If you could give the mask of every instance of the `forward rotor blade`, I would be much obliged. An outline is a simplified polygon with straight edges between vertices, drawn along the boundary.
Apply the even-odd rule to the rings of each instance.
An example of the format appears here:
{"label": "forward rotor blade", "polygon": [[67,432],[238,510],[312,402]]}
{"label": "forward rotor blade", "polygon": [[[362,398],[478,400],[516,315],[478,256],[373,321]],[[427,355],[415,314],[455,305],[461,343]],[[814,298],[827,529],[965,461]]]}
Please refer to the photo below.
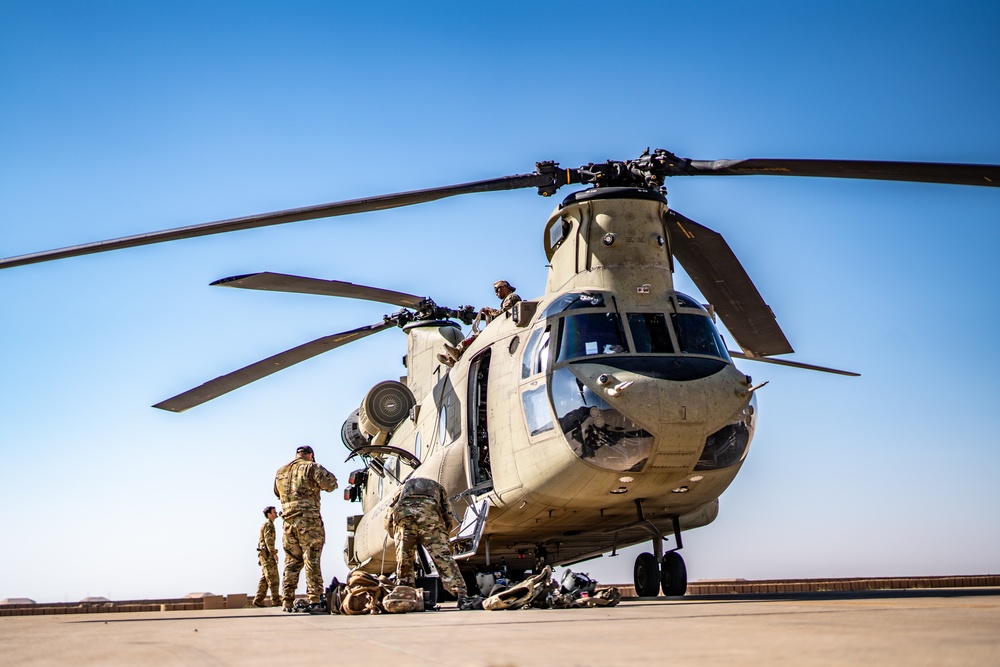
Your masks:
{"label": "forward rotor blade", "polygon": [[691,161],[681,165],[679,170],[670,175],[758,175],[801,176],[902,181],[1000,187],[1000,165],[874,161],[787,159],[745,159],[741,160]]}
{"label": "forward rotor blade", "polygon": [[279,224],[395,208],[470,193],[508,190],[531,187],[552,187],[555,174],[536,172],[462,184],[344,201],[223,220],[102,241],[0,259],[0,269],[126,248]]}
{"label": "forward rotor blade", "polygon": [[414,295],[339,281],[318,279],[270,272],[262,272],[229,277],[215,281],[210,285],[237,288],[322,295],[343,297],[380,302],[413,309],[418,309],[428,302],[427,298]]}
{"label": "forward rotor blade", "polygon": [[199,386],[156,404],[153,407],[174,412],[181,412],[201,404],[302,361],[391,327],[396,326],[394,322],[383,322],[353,330],[323,337],[288,350],[207,382]]}
{"label": "forward rotor blade", "polygon": [[837,374],[855,377],[860,377],[859,373],[841,370],[815,365],[781,359],[775,359],[767,357],[759,357],[749,356],[739,352],[735,352],[730,350],[729,353],[732,357],[742,359],[759,362],[785,366],[796,368]]}
{"label": "forward rotor blade", "polygon": [[702,293],[713,306],[740,347],[754,357],[794,352],[779,326],[770,308],[765,302],[735,255],[721,235],[672,210],[667,213],[671,218],[669,230],[673,253]]}

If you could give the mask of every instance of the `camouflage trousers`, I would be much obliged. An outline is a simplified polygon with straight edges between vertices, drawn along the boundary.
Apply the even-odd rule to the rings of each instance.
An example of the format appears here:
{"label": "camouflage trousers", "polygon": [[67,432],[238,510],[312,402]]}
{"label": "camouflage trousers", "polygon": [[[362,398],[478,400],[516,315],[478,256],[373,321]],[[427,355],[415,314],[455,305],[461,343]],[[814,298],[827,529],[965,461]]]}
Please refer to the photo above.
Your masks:
{"label": "camouflage trousers", "polygon": [[293,518],[285,517],[283,524],[283,547],[285,555],[285,564],[282,589],[284,606],[289,607],[293,605],[301,568],[305,565],[308,603],[319,603],[324,587],[321,569],[321,556],[325,541],[325,529],[321,517],[317,515],[300,515]]}
{"label": "camouflage trousers", "polygon": [[443,522],[438,516],[418,516],[400,516],[395,522],[394,542],[396,546],[397,584],[414,586],[414,569],[417,548],[420,544],[427,550],[440,574],[442,583],[445,589],[458,597],[466,597],[467,587],[451,552],[447,531]]}
{"label": "camouflage trousers", "polygon": [[255,597],[253,599],[253,605],[263,605],[268,593],[268,589],[270,589],[272,600],[272,606],[281,606],[281,598],[280,583],[277,559],[260,556],[259,560],[262,570],[262,575],[259,581]]}

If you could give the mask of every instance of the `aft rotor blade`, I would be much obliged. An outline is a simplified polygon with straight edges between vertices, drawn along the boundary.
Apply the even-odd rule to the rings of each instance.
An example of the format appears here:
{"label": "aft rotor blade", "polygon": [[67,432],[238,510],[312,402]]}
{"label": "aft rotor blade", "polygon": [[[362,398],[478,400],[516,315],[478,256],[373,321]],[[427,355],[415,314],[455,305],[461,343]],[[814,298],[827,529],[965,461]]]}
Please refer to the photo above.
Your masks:
{"label": "aft rotor blade", "polygon": [[668,212],[670,218],[669,229],[673,253],[702,293],[713,306],[740,347],[754,357],[790,353],[793,349],[778,325],[773,313],[763,299],[732,250],[721,235],[672,210]]}
{"label": "aft rotor blade", "polygon": [[462,184],[344,201],[229,219],[119,238],[0,259],[0,269],[151,244],[280,224],[394,208],[433,201],[463,194],[508,190],[531,187],[550,187],[555,177],[552,173],[540,173],[536,172]]}
{"label": "aft rotor blade", "polygon": [[739,352],[735,352],[730,350],[729,353],[732,357],[742,359],[808,370],[818,371],[855,377],[860,377],[859,373],[830,368],[806,363],[780,359],[775,359],[767,357],[759,357],[749,356]]}
{"label": "aft rotor blade", "polygon": [[428,302],[427,298],[414,295],[339,281],[318,279],[270,272],[263,272],[229,277],[215,281],[210,285],[237,288],[345,297],[385,303],[413,309],[418,309]]}
{"label": "aft rotor blade", "polygon": [[682,162],[672,175],[758,175],[801,176],[902,181],[1000,187],[1000,165],[874,161],[794,159],[758,159],[702,161],[694,160]]}
{"label": "aft rotor blade", "polygon": [[323,337],[288,350],[207,382],[199,386],[156,404],[152,407],[175,412],[182,412],[288,367],[328,351],[391,327],[395,326],[395,322],[383,322],[353,330]]}

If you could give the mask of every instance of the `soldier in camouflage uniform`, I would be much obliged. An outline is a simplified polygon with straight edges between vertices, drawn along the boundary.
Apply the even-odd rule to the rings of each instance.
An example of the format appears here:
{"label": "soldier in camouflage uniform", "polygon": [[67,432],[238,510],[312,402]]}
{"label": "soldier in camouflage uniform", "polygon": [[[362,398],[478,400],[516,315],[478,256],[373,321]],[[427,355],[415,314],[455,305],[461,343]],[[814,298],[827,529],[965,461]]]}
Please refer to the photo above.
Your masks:
{"label": "soldier in camouflage uniform", "polygon": [[499,310],[487,307],[480,310],[491,319],[503,313],[510,311],[517,302],[521,301],[521,297],[515,293],[516,288],[510,285],[509,281],[503,280],[499,280],[494,283],[494,289],[497,297],[501,299],[501,306]]}
{"label": "soldier in camouflage uniform", "polygon": [[[501,299],[501,306],[499,310],[491,307],[484,307],[480,309],[480,314],[488,322],[506,312],[510,318],[510,312],[514,305],[522,300],[520,296],[515,293],[516,288],[512,286],[505,280],[499,280],[494,283],[494,289],[497,297]],[[438,360],[450,367],[454,366],[465,351],[472,343],[478,335],[478,331],[474,333],[455,345],[445,342],[443,346],[446,353],[436,355]]]}
{"label": "soldier in camouflage uniform", "polygon": [[385,528],[392,535],[396,546],[397,585],[414,586],[414,566],[418,544],[422,544],[432,558],[441,576],[441,581],[445,588],[461,600],[467,597],[467,587],[450,550],[449,534],[458,524],[445,488],[434,480],[411,477],[396,491],[386,516]]}
{"label": "soldier in camouflage uniform", "polygon": [[260,530],[257,550],[259,563],[262,569],[262,576],[259,582],[256,594],[252,601],[253,607],[263,607],[269,588],[272,596],[272,606],[276,607],[281,605],[280,583],[276,547],[275,549],[276,535],[274,522],[277,517],[276,507],[270,506],[264,509],[264,515],[266,519]]}
{"label": "soldier in camouflage uniform", "polygon": [[297,448],[296,458],[277,471],[274,486],[274,493],[281,501],[284,526],[283,535],[283,546],[285,557],[283,596],[283,611],[291,611],[293,605],[300,572],[304,563],[306,572],[307,596],[310,611],[319,610],[324,585],[321,570],[321,556],[325,541],[325,529],[320,513],[320,490],[330,492],[337,488],[337,481],[334,475],[314,461],[314,451],[309,445]]}

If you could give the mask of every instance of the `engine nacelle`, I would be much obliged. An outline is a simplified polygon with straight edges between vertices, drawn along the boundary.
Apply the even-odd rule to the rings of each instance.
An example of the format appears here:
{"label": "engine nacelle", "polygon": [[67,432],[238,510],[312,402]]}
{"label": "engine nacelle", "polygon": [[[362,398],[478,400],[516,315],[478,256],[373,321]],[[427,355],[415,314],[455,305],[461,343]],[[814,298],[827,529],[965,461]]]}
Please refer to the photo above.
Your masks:
{"label": "engine nacelle", "polygon": [[360,408],[351,414],[342,426],[342,441],[352,451],[367,445],[383,445],[395,428],[407,418],[416,403],[413,393],[401,382],[389,380],[378,383],[367,393]]}

